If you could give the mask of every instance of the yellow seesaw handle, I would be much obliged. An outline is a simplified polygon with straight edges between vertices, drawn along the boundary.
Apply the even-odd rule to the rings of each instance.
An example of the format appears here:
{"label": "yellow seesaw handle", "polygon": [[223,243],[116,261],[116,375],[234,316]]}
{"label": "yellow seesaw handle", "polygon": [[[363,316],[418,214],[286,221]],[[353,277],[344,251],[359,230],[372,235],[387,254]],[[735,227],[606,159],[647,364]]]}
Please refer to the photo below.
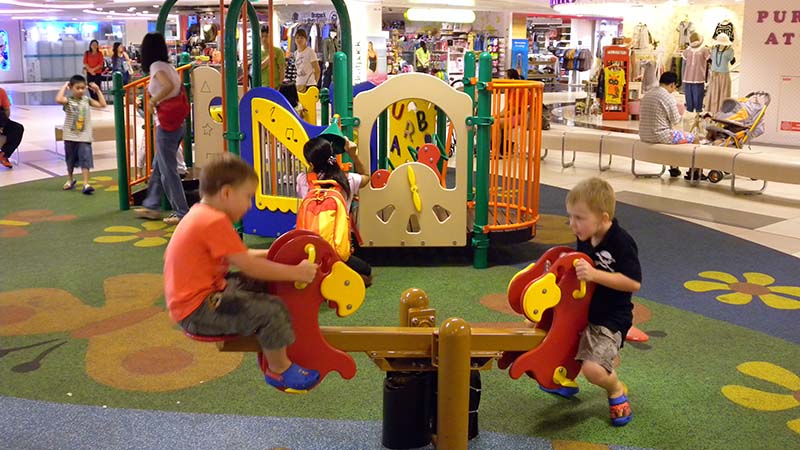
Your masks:
{"label": "yellow seesaw handle", "polygon": [[[316,262],[316,250],[314,244],[308,243],[304,248],[305,253],[308,255],[308,261],[312,263]],[[295,288],[300,290],[305,288],[309,284],[302,282],[295,282]]]}
{"label": "yellow seesaw handle", "polygon": [[[586,283],[585,281],[580,281],[580,286],[578,290],[574,290],[573,293],[573,298],[577,299],[581,299],[585,297],[586,295],[587,288]],[[575,259],[573,262],[573,267],[576,267],[580,259]]]}

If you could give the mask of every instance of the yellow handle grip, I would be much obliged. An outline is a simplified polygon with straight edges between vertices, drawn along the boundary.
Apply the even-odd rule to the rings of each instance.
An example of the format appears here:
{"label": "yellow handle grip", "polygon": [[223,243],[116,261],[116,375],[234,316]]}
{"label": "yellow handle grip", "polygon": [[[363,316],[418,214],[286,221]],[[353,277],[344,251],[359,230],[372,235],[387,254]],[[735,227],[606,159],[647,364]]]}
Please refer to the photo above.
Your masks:
{"label": "yellow handle grip", "polygon": [[[316,259],[316,247],[310,243],[305,245],[304,250],[308,257],[308,262],[314,263]],[[300,290],[305,288],[309,284],[302,282],[295,282],[295,288]]]}
{"label": "yellow handle grip", "polygon": [[[577,299],[581,299],[585,297],[586,295],[587,288],[586,283],[585,281],[580,281],[580,285],[578,290],[574,290],[573,293],[573,298]],[[580,259],[576,259],[573,261],[573,265],[575,268],[580,260]]]}
{"label": "yellow handle grip", "polygon": [[408,174],[408,178],[410,186],[410,190],[412,195],[412,200],[415,208],[418,213],[422,211],[421,197],[420,196],[418,187],[416,183],[416,179],[415,174],[411,166],[407,166]]}

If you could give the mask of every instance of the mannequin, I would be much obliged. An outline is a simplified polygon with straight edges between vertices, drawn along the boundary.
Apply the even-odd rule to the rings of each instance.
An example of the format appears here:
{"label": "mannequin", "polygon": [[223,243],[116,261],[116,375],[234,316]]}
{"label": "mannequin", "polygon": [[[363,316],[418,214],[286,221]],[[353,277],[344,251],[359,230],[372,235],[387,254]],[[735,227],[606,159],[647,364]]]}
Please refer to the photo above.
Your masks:
{"label": "mannequin", "polygon": [[731,41],[728,35],[724,33],[720,33],[717,37],[711,50],[711,74],[709,80],[709,94],[707,111],[713,114],[719,111],[723,101],[731,96],[731,87],[730,66],[734,61],[734,52]]}
{"label": "mannequin", "polygon": [[333,64],[335,53],[339,51],[339,42],[337,38],[337,30],[329,30],[329,37],[324,40],[323,45],[323,57],[325,68],[323,75],[322,87],[329,87],[332,80],[333,70]]}
{"label": "mannequin", "polygon": [[691,113],[702,113],[704,96],[704,85],[706,81],[706,64],[712,54],[706,46],[703,46],[703,38],[695,32],[690,35],[690,46],[682,52],[682,57],[684,64],[683,82],[686,96],[686,110]]}

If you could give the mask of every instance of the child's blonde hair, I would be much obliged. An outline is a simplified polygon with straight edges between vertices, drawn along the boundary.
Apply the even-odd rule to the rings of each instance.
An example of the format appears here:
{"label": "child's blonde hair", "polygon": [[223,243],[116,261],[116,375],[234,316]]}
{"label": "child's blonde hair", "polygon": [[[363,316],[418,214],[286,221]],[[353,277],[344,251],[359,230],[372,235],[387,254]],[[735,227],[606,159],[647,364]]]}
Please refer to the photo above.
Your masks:
{"label": "child's blonde hair", "polygon": [[582,181],[572,188],[567,195],[566,202],[567,206],[572,206],[579,202],[584,202],[592,212],[601,215],[604,213],[608,214],[609,220],[613,220],[615,215],[615,193],[611,185],[606,181],[600,178],[594,177]]}
{"label": "child's blonde hair", "polygon": [[217,158],[213,159],[205,164],[200,174],[199,188],[202,196],[212,196],[216,194],[226,185],[236,187],[250,181],[258,182],[258,177],[254,170],[248,163],[233,155],[234,154],[224,153]]}

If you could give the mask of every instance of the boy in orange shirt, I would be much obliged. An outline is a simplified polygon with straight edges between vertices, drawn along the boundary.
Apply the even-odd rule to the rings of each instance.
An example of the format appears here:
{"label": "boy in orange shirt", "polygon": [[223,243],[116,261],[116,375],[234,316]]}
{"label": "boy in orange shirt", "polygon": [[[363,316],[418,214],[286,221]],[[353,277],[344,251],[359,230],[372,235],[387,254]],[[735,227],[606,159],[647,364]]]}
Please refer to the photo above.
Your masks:
{"label": "boy in orange shirt", "polygon": [[[220,158],[208,163],[202,171],[200,181],[201,202],[193,206],[177,227],[166,250],[164,267],[165,295],[170,317],[189,333],[208,336],[229,335],[256,335],[270,367],[265,375],[266,383],[280,390],[293,393],[304,393],[319,381],[319,373],[292,363],[287,356],[286,347],[295,340],[288,312],[281,298],[267,294],[267,281],[282,281],[313,282],[318,266],[305,260],[295,266],[280,264],[266,259],[267,250],[250,250],[241,241],[233,226],[250,208],[258,180],[255,172],[247,163],[226,153]],[[229,265],[237,267],[241,272],[228,273]]]}

